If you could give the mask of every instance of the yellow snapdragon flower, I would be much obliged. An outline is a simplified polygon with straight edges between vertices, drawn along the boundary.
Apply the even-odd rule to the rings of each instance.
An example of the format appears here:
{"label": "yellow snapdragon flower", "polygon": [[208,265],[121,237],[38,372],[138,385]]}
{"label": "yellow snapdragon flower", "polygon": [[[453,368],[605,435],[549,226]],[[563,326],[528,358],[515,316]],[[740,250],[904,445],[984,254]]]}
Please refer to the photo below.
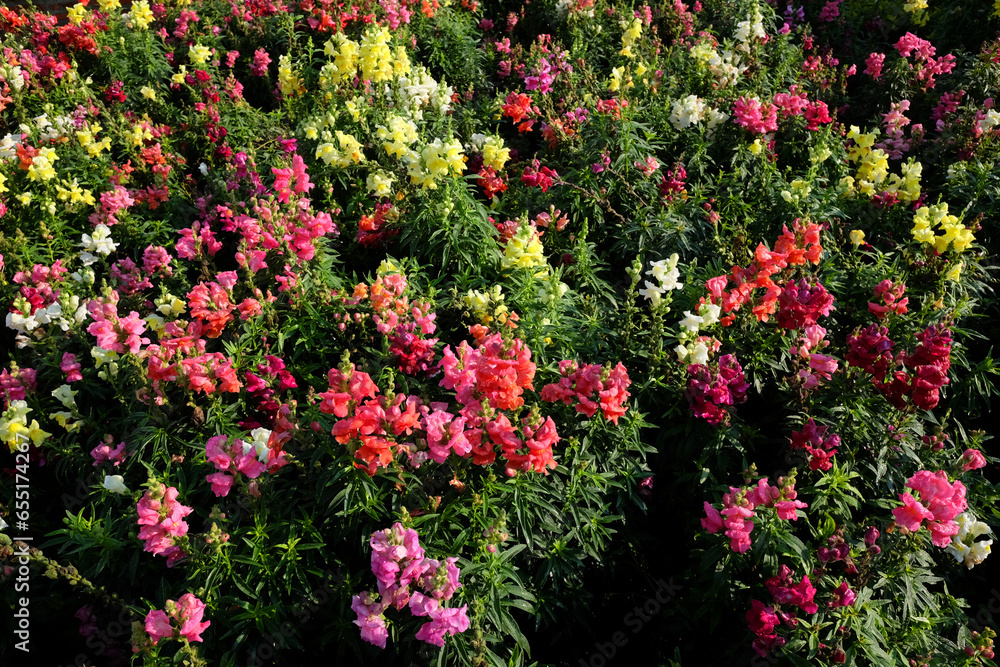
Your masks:
{"label": "yellow snapdragon flower", "polygon": [[483,161],[484,166],[492,167],[498,172],[502,170],[510,157],[510,149],[505,147],[502,138],[490,136],[484,140],[482,151]]}
{"label": "yellow snapdragon flower", "polygon": [[622,42],[623,46],[620,55],[631,58],[635,57],[631,50],[633,45],[637,42],[642,32],[642,21],[638,18],[633,18],[631,22],[624,20],[620,23],[623,30]]}
{"label": "yellow snapdragon flower", "polygon": [[64,180],[60,183],[56,185],[57,197],[60,201],[67,202],[71,206],[82,203],[88,206],[96,206],[96,201],[91,191],[87,189],[83,189],[78,183],[75,177],[71,180]]}
{"label": "yellow snapdragon flower", "polygon": [[147,0],[136,0],[132,5],[130,15],[134,26],[141,30],[145,30],[154,19],[150,6]]}
{"label": "yellow snapdragon flower", "polygon": [[390,116],[388,127],[382,126],[377,126],[376,135],[383,140],[383,147],[389,155],[393,155],[401,159],[410,152],[409,146],[418,140],[416,125],[412,121],[396,116]]}
{"label": "yellow snapdragon flower", "polygon": [[200,65],[206,63],[209,57],[211,57],[211,51],[208,47],[198,44],[189,46],[189,58],[192,64]]}
{"label": "yellow snapdragon flower", "polygon": [[501,261],[502,269],[524,269],[547,268],[547,264],[538,232],[525,219],[515,234],[506,244]]}
{"label": "yellow snapdragon flower", "polygon": [[[915,240],[921,243],[933,244],[937,253],[943,253],[950,247],[960,253],[968,249],[975,240],[973,231],[963,226],[957,216],[948,213],[948,207],[947,202],[935,205],[921,207],[914,213],[914,226],[911,232]],[[936,225],[943,233],[935,234],[933,229]]]}
{"label": "yellow snapdragon flower", "polygon": [[279,87],[283,96],[288,98],[305,93],[304,83],[292,67],[290,59],[286,54],[279,57],[278,76]]}
{"label": "yellow snapdragon flower", "polygon": [[58,159],[55,149],[44,147],[39,149],[39,153],[32,159],[32,163],[29,167],[27,175],[29,180],[38,181],[46,181],[56,177],[56,172],[52,164]]}
{"label": "yellow snapdragon flower", "polygon": [[391,186],[394,181],[393,177],[383,172],[379,171],[369,174],[366,180],[366,185],[369,191],[374,195],[378,197],[383,197],[391,195],[392,191]]}
{"label": "yellow snapdragon flower", "polygon": [[67,16],[70,22],[76,25],[80,25],[87,16],[88,14],[86,7],[83,3],[78,3],[67,10]]}
{"label": "yellow snapdragon flower", "polygon": [[363,79],[376,83],[390,80],[394,72],[394,57],[388,46],[390,35],[388,28],[384,27],[372,28],[367,31],[362,40],[359,53],[361,69]]}

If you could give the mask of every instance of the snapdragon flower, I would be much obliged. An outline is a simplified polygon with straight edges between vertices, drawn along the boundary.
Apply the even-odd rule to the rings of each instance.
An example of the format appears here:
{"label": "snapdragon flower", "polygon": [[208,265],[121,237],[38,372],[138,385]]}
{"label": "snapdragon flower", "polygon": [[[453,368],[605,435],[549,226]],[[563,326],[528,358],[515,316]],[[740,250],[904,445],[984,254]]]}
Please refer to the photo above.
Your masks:
{"label": "snapdragon flower", "polygon": [[678,281],[680,275],[677,266],[679,258],[678,254],[674,253],[668,259],[652,262],[650,268],[645,274],[655,279],[656,283],[646,280],[644,289],[640,289],[638,293],[651,303],[654,310],[660,307],[661,303],[664,303],[664,296],[667,292],[682,288],[684,284]]}
{"label": "snapdragon flower", "polygon": [[975,519],[972,514],[966,512],[959,515],[955,520],[958,525],[958,533],[952,537],[952,542],[946,547],[946,551],[954,557],[959,564],[965,564],[968,569],[972,569],[976,565],[982,562],[990,553],[993,540],[976,541],[977,537],[989,533],[991,529],[988,525]]}
{"label": "snapdragon flower", "polygon": [[97,258],[94,253],[106,256],[115,251],[120,244],[115,242],[111,237],[110,227],[102,223],[97,225],[92,235],[86,233],[82,235],[81,240],[78,246],[82,248],[81,256],[81,260],[85,266],[89,266],[96,262]]}

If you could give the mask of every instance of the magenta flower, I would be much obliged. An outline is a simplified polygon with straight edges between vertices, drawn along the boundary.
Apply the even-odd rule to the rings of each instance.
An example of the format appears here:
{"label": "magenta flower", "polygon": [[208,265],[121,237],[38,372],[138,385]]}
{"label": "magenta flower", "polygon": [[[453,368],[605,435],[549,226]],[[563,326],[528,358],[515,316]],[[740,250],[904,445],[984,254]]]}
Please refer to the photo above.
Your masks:
{"label": "magenta flower", "polygon": [[177,613],[175,617],[181,625],[180,635],[189,641],[203,641],[201,635],[211,624],[211,621],[201,621],[207,605],[190,593],[185,593],[177,602]]}
{"label": "magenta flower", "polygon": [[967,471],[982,468],[986,466],[986,461],[984,456],[979,450],[969,448],[964,451],[963,456],[963,471]]}
{"label": "magenta flower", "polygon": [[145,628],[152,640],[153,645],[156,645],[159,640],[165,638],[169,638],[173,636],[173,632],[168,615],[163,610],[151,610],[147,615],[145,621]]}

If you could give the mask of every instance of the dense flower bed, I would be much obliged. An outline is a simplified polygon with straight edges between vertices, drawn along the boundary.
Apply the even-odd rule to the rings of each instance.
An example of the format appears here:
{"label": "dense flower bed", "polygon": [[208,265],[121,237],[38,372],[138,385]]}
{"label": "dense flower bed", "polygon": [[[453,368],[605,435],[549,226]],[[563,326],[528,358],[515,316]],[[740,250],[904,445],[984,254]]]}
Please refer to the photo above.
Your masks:
{"label": "dense flower bed", "polygon": [[993,665],[990,548],[1000,512],[988,432],[997,310],[992,285],[1000,203],[999,4],[879,0],[610,3],[605,0],[450,1],[83,0],[57,18],[0,7],[0,298],[6,309],[0,365],[0,579],[15,615],[5,625],[4,659],[53,664],[252,665],[312,662],[474,665],[735,664]]}

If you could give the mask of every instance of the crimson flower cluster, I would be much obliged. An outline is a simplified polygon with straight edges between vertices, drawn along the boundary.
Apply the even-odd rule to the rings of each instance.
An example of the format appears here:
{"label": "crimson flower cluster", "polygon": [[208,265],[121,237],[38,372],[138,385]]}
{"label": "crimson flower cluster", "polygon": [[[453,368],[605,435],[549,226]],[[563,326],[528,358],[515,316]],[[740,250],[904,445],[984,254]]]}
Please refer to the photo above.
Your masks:
{"label": "crimson flower cluster", "polygon": [[799,282],[789,281],[783,288],[778,297],[777,324],[783,328],[790,329],[797,329],[816,324],[819,316],[828,316],[833,309],[833,297],[821,283],[810,284],[803,278]]}
{"label": "crimson flower cluster", "polygon": [[810,469],[824,471],[829,470],[832,466],[831,460],[840,444],[840,436],[836,434],[826,435],[829,427],[817,425],[811,417],[801,431],[793,432],[791,438],[791,445],[793,449],[803,449],[810,457],[809,463]]}
{"label": "crimson flower cluster", "polygon": [[728,416],[722,406],[739,404],[745,402],[749,384],[735,355],[728,354],[720,356],[717,365],[692,364],[687,367],[687,371],[690,376],[685,394],[690,406],[696,417],[703,418],[710,424],[719,424]]}
{"label": "crimson flower cluster", "polygon": [[[776,629],[782,623],[793,628],[798,625],[799,620],[793,607],[806,614],[816,614],[820,609],[815,600],[817,590],[810,580],[807,574],[796,584],[791,568],[783,564],[776,575],[767,580],[766,585],[773,599],[774,606],[766,605],[760,600],[752,599],[751,608],[746,615],[749,628],[756,636],[752,644],[753,649],[763,658],[768,652],[785,644],[785,638],[777,634]],[[832,609],[854,605],[857,596],[845,580],[832,590],[827,606]],[[831,653],[832,663],[843,663],[846,657],[842,650]]]}
{"label": "crimson flower cluster", "polygon": [[950,366],[951,331],[940,325],[932,325],[916,336],[920,342],[912,355],[899,354],[896,358],[896,362],[901,362],[911,371],[898,370],[892,376],[891,381],[876,384],[876,388],[899,410],[905,410],[907,406],[906,397],[909,397],[913,405],[925,410],[933,409],[938,404],[940,387],[950,383],[947,373]]}
{"label": "crimson flower cluster", "polygon": [[846,358],[849,365],[860,368],[873,376],[876,385],[881,384],[894,364],[894,359],[892,351],[894,343],[888,336],[888,329],[874,323],[848,336],[847,340],[848,350]]}

